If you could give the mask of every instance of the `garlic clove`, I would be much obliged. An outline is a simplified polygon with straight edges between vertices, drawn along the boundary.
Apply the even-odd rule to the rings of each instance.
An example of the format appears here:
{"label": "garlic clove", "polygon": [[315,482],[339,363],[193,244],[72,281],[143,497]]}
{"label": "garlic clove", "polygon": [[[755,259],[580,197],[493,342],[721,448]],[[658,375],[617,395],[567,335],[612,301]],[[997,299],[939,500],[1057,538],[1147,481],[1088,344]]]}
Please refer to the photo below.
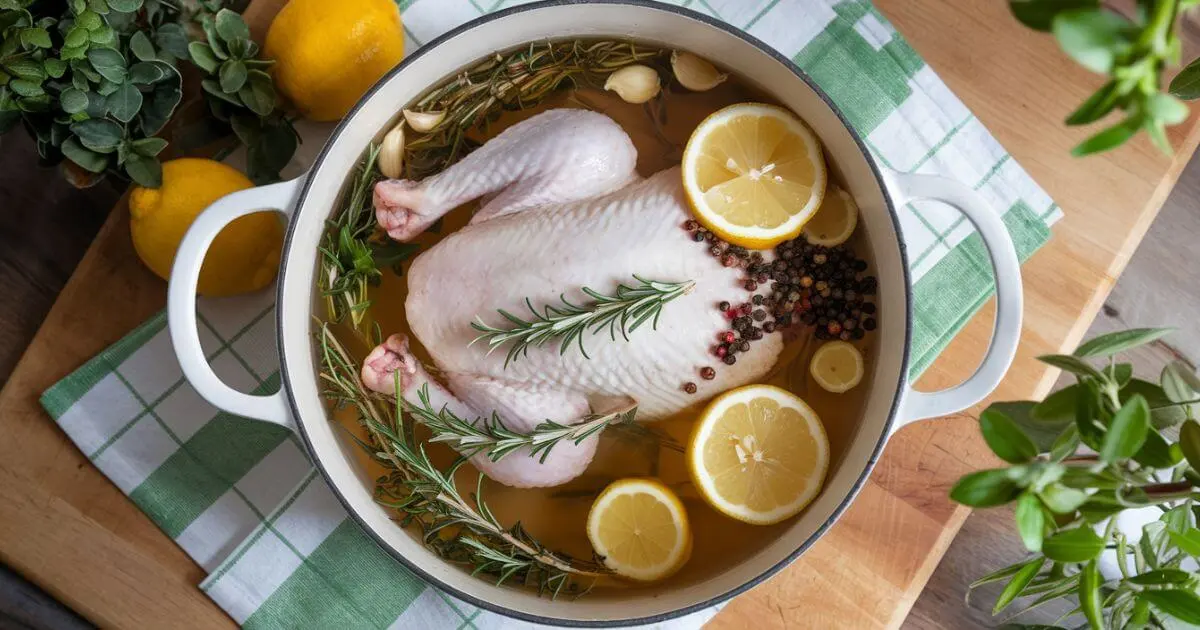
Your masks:
{"label": "garlic clove", "polygon": [[604,86],[605,91],[614,91],[626,102],[636,104],[645,103],[658,95],[661,90],[660,78],[657,71],[644,65],[634,64],[622,68],[612,73],[607,80]]}
{"label": "garlic clove", "polygon": [[403,164],[404,138],[403,121],[394,127],[384,136],[377,159],[379,169],[384,176],[390,179],[396,179],[401,176]]}
{"label": "garlic clove", "polygon": [[410,127],[414,130],[421,133],[426,133],[437,127],[445,118],[446,112],[442,111],[428,112],[418,112],[407,109],[403,109],[403,116]]}
{"label": "garlic clove", "polygon": [[720,72],[708,61],[696,55],[687,52],[673,51],[671,58],[671,65],[675,77],[684,88],[697,92],[710,90],[726,80],[728,75]]}

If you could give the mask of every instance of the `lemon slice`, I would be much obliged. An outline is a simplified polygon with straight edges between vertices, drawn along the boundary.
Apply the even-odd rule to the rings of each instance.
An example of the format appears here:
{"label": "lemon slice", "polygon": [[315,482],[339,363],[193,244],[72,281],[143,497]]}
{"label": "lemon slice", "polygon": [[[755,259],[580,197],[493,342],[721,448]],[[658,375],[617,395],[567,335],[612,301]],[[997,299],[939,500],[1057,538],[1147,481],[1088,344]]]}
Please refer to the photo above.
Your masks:
{"label": "lemon slice", "polygon": [[864,364],[861,352],[850,343],[843,341],[831,341],[823,345],[814,353],[810,365],[810,372],[818,384],[825,390],[835,393],[843,393],[859,384],[864,374]]}
{"label": "lemon slice", "polygon": [[803,234],[809,243],[826,247],[834,247],[847,241],[855,230],[858,220],[858,208],[852,197],[845,191],[839,188],[832,188],[832,194],[827,194],[815,215],[804,225]]}
{"label": "lemon slice", "polygon": [[685,193],[695,217],[709,229],[728,242],[749,248],[764,249],[796,236],[820,205],[825,193],[827,177],[821,144],[798,117],[783,108],[759,103],[742,103],[721,109],[702,121],[692,134],[683,154],[682,175]]}
{"label": "lemon slice", "polygon": [[692,537],[686,512],[678,497],[662,483],[648,479],[624,479],[612,483],[598,497],[591,507],[587,522],[587,535],[596,553],[603,558],[604,564],[619,575],[641,581],[651,581],[666,578],[682,567],[690,557],[692,546]]}
{"label": "lemon slice", "polygon": [[694,430],[687,452],[688,466],[697,489],[714,508],[731,517],[748,523],[764,525],[780,522],[798,513],[811,502],[823,485],[829,462],[829,444],[819,417],[803,400],[784,390],[770,385],[749,385],[723,394],[713,401],[703,413]]}

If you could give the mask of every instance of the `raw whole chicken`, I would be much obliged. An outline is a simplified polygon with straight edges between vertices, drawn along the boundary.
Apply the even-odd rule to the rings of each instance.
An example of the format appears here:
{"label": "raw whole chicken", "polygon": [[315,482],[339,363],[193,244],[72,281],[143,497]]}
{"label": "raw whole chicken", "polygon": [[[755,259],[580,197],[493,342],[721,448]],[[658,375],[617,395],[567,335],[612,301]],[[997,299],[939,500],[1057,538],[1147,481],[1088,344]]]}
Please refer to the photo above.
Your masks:
{"label": "raw whole chicken", "polygon": [[[678,167],[642,179],[635,171],[636,150],[626,132],[608,116],[584,110],[549,110],[509,128],[443,172],[422,181],[390,180],[377,183],[373,197],[379,225],[394,239],[406,242],[450,210],[476,199],[485,200],[468,225],[416,258],[407,273],[406,319],[445,379],[436,382],[413,356],[403,335],[393,335],[366,357],[361,375],[368,388],[393,394],[399,370],[400,396],[415,405],[418,391],[427,385],[432,406],[471,419],[499,414],[509,428],[525,432],[547,419],[574,425],[590,412],[603,413],[638,406],[638,420],[660,419],[718,393],[759,379],[772,368],[784,344],[779,334],[766,335],[728,366],[712,354],[719,333],[729,329],[729,321],[716,305],[725,299],[736,304],[750,299],[736,267],[726,268],[682,227],[689,216]],[[610,340],[607,330],[583,333],[589,359],[574,347],[561,354],[556,339],[505,365],[506,347],[489,354],[487,343],[471,343],[480,333],[470,326],[477,316],[493,326],[505,324],[497,309],[528,317],[527,297],[536,308],[560,304],[560,295],[575,304],[590,302],[581,286],[611,295],[619,283],[635,284],[634,275],[665,282],[695,281],[694,290],[665,304],[656,329],[644,324],[625,339]],[[493,480],[516,487],[542,487],[565,483],[583,472],[594,455],[598,438],[592,437],[577,445],[567,439],[554,446],[545,462],[518,450],[495,463],[479,453],[472,462]],[[716,367],[714,380],[699,379],[700,368]],[[699,390],[689,395],[682,387],[693,381]]]}

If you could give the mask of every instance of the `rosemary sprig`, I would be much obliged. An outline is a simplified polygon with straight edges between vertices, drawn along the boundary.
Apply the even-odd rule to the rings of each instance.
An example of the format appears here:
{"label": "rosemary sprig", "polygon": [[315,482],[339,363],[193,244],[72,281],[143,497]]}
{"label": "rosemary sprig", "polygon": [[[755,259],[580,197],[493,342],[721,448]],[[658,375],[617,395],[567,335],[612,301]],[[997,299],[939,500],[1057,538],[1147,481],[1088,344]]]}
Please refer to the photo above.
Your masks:
{"label": "rosemary sprig", "polygon": [[447,443],[467,458],[482,452],[494,462],[523,447],[531,448],[529,456],[540,456],[539,461],[544,463],[554,446],[565,440],[570,440],[578,444],[610,425],[632,423],[636,415],[636,407],[605,414],[589,414],[579,424],[568,425],[546,420],[534,427],[530,433],[521,433],[509,429],[495,412],[491,418],[478,417],[470,421],[460,417],[444,406],[436,410],[430,403],[427,386],[418,391],[419,404],[402,403],[407,411],[433,432],[429,441]]}
{"label": "rosemary sprig", "polygon": [[494,122],[504,110],[517,110],[532,107],[562,87],[601,87],[608,74],[628,65],[666,59],[665,50],[637,46],[630,41],[568,41],[531,43],[526,47],[493,55],[461,73],[454,79],[427,93],[409,108],[424,112],[446,112],[445,118],[427,134],[420,135],[406,145],[404,161],[405,178],[417,179],[442,170],[478,145],[466,135],[472,130],[486,131],[489,123]]}
{"label": "rosemary sprig", "polygon": [[518,357],[526,355],[530,346],[539,347],[552,339],[560,339],[559,352],[564,355],[574,342],[586,359],[590,358],[584,346],[583,333],[590,328],[593,335],[607,326],[611,339],[615,342],[618,331],[627,342],[627,336],[649,320],[655,330],[664,304],[692,291],[695,285],[694,281],[664,282],[648,280],[635,275],[638,284],[633,287],[619,284],[614,295],[604,295],[586,287],[580,289],[594,301],[577,306],[560,295],[562,306],[546,305],[540,314],[527,297],[526,304],[532,316],[532,320],[525,320],[500,308],[497,312],[513,325],[509,328],[500,328],[487,325],[479,316],[470,326],[481,333],[471,343],[486,340],[490,352],[507,343],[512,342],[507,354],[505,366]]}
{"label": "rosemary sprig", "polygon": [[401,404],[367,390],[359,378],[357,365],[326,323],[319,331],[324,395],[338,406],[352,406],[357,412],[358,420],[368,431],[370,443],[355,438],[388,473],[377,480],[376,498],[378,502],[403,514],[401,525],[416,525],[423,530],[425,544],[443,558],[472,566],[474,573],[494,577],[498,584],[514,582],[532,587],[555,598],[564,591],[578,595],[591,588],[582,581],[593,581],[611,573],[598,563],[577,560],[546,549],[524,530],[519,522],[509,527],[501,526],[483,496],[483,475],[479,476],[475,492],[469,500],[460,493],[454,480],[457,471],[467,460],[461,457],[444,472],[432,463],[423,446],[415,443],[407,433]]}

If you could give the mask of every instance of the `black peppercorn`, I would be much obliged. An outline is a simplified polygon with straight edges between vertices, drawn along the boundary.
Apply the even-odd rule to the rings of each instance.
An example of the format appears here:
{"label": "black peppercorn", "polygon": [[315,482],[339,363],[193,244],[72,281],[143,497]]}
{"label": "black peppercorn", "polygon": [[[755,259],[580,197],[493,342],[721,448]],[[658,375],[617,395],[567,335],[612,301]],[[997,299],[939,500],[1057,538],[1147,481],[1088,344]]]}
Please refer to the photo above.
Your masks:
{"label": "black peppercorn", "polygon": [[852,318],[845,318],[842,322],[843,329],[848,330],[854,330],[857,326],[857,322]]}
{"label": "black peppercorn", "polygon": [[860,328],[849,332],[853,333],[852,334],[852,338],[856,340],[860,340],[865,337],[865,332]]}
{"label": "black peppercorn", "polygon": [[752,280],[746,280],[743,285],[744,289],[748,291],[755,291],[758,289],[758,285],[756,281],[751,279]]}
{"label": "black peppercorn", "polygon": [[776,327],[775,323],[771,321],[766,321],[762,326],[761,330],[765,333],[771,333],[775,332]]}
{"label": "black peppercorn", "polygon": [[755,274],[755,279],[758,283],[762,284],[767,282],[770,278],[768,274],[760,271]]}
{"label": "black peppercorn", "polygon": [[698,221],[692,220],[687,220],[684,224],[684,229],[690,232],[695,232],[699,227]]}
{"label": "black peppercorn", "polygon": [[765,320],[767,316],[766,310],[761,309],[757,309],[752,313],[752,317],[754,321],[761,322]]}
{"label": "black peppercorn", "polygon": [[737,362],[736,355],[732,354],[728,354],[723,359],[724,363],[728,365],[733,365]]}
{"label": "black peppercorn", "polygon": [[756,251],[752,252],[750,256],[753,263],[758,264],[763,261],[763,256],[761,252]]}
{"label": "black peppercorn", "polygon": [[844,330],[839,334],[839,338],[843,341],[849,341],[853,338],[851,331]]}
{"label": "black peppercorn", "polygon": [[755,305],[762,305],[765,300],[764,296],[756,294],[752,297],[751,302]]}
{"label": "black peppercorn", "polygon": [[836,300],[840,300],[844,299],[844,293],[841,289],[835,288],[831,290],[831,297]]}
{"label": "black peppercorn", "polygon": [[849,302],[853,302],[857,300],[859,296],[857,294],[854,290],[846,290],[842,293],[845,300]]}
{"label": "black peppercorn", "polygon": [[861,307],[862,312],[868,314],[874,314],[876,311],[876,306],[874,303],[864,302]]}
{"label": "black peppercorn", "polygon": [[853,269],[858,272],[861,272],[866,270],[868,266],[867,262],[864,260],[856,260],[853,265]]}
{"label": "black peppercorn", "polygon": [[[756,328],[751,328],[749,332],[750,332],[750,340],[758,340],[762,339],[764,333],[762,329]],[[748,349],[748,342],[743,342],[747,345],[746,349]]]}
{"label": "black peppercorn", "polygon": [[825,299],[819,295],[815,295],[810,297],[810,302],[814,307],[824,305]]}
{"label": "black peppercorn", "polygon": [[708,250],[710,254],[715,257],[720,256],[723,250],[717,245],[713,245]]}
{"label": "black peppercorn", "polygon": [[[739,342],[738,346],[738,350],[742,352],[746,352],[750,350],[750,345],[749,340],[744,339]],[[751,330],[751,339],[755,338],[754,337],[753,333],[758,330],[753,328],[749,330]],[[758,332],[759,336],[761,337],[761,332]]]}
{"label": "black peppercorn", "polygon": [[876,329],[877,323],[875,319],[868,317],[863,321],[862,325],[863,329],[868,331],[872,331]]}
{"label": "black peppercorn", "polygon": [[686,393],[691,394],[695,394],[697,390],[697,385],[693,382],[688,382],[683,385],[683,389]]}
{"label": "black peppercorn", "polygon": [[717,306],[718,309],[724,312],[730,310],[732,307],[731,303],[727,301],[721,301]]}
{"label": "black peppercorn", "polygon": [[699,232],[694,232],[691,237],[693,241],[698,242],[702,242],[706,239],[703,234]]}
{"label": "black peppercorn", "polygon": [[712,380],[715,376],[715,370],[711,367],[707,366],[700,369],[700,376],[705,380]]}
{"label": "black peppercorn", "polygon": [[787,267],[787,263],[782,260],[776,260],[772,265],[772,269],[776,271],[784,271]]}

